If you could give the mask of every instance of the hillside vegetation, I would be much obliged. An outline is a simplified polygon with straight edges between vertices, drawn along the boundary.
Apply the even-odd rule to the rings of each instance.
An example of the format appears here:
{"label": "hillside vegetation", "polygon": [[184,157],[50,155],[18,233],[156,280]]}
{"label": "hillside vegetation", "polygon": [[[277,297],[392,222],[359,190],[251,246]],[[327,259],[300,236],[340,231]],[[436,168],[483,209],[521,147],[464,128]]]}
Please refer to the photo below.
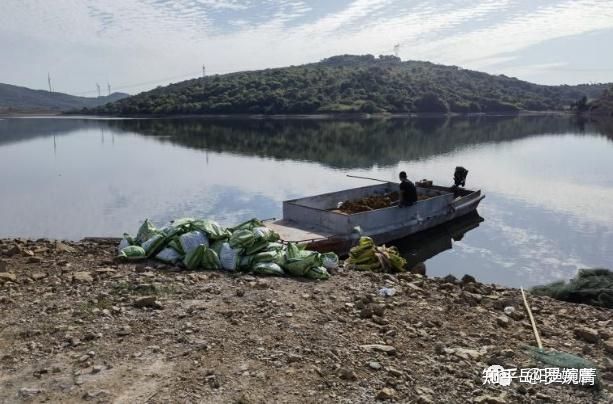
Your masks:
{"label": "hillside vegetation", "polygon": [[419,112],[427,113],[512,112],[523,110],[543,111],[569,109],[570,104],[585,96],[592,98],[601,93],[607,85],[557,86],[539,85],[504,76],[496,76],[460,68],[417,61],[403,61],[393,56],[361,56],[343,55],[325,59],[320,62],[298,66],[234,73],[190,80],[151,90],[99,108],[82,111],[90,113],[127,115],[216,114],[246,113],[251,114],[296,114],[362,112],[368,113],[385,112],[396,113]]}
{"label": "hillside vegetation", "polygon": [[589,104],[589,110],[590,114],[612,117],[613,119],[613,86],[603,92],[599,97]]}
{"label": "hillside vegetation", "polygon": [[109,102],[117,101],[130,95],[123,93],[113,93],[108,96],[96,97],[80,97],[58,92],[51,92],[44,90],[35,90],[23,87],[0,83],[0,112],[38,112],[45,111],[56,112],[67,111],[86,107],[91,108],[103,105]]}

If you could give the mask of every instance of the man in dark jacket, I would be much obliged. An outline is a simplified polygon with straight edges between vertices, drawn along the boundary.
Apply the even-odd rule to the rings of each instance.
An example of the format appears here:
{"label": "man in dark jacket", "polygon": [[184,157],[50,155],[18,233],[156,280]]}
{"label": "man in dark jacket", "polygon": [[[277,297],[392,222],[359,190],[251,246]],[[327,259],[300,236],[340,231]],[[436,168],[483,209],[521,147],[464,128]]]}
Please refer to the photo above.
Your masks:
{"label": "man in dark jacket", "polygon": [[417,200],[417,191],[415,186],[407,177],[407,175],[403,170],[399,175],[400,180],[399,191],[400,198],[399,203],[399,207],[407,207],[413,205]]}

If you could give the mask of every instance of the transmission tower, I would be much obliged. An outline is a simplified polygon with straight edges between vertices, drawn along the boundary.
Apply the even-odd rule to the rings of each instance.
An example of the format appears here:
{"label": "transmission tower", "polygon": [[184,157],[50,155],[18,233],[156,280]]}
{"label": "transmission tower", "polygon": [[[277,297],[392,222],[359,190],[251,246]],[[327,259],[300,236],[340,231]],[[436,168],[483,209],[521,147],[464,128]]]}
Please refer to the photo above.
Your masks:
{"label": "transmission tower", "polygon": [[48,73],[48,80],[49,92],[50,92],[54,91],[52,90],[51,81],[50,73]]}
{"label": "transmission tower", "polygon": [[101,89],[99,84],[97,82],[96,84],[98,96],[99,98],[101,95]]}

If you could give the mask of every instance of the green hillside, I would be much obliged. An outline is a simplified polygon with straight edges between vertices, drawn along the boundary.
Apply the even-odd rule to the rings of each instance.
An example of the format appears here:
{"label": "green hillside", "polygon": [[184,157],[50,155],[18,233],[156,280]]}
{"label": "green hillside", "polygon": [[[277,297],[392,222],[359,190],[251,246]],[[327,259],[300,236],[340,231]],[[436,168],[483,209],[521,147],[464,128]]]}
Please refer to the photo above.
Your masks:
{"label": "green hillside", "polygon": [[128,115],[219,114],[245,113],[250,114],[301,114],[359,112],[372,113],[383,112],[396,113],[419,112],[424,113],[513,112],[521,110],[543,111],[569,109],[569,105],[584,96],[592,98],[601,93],[607,85],[555,86],[539,85],[504,76],[497,76],[470,70],[418,61],[403,61],[393,56],[363,56],[343,55],[325,59],[320,62],[298,66],[217,75],[185,81],[139,94],[102,107],[82,111],[87,113]]}
{"label": "green hillside", "polygon": [[44,90],[35,90],[24,87],[0,83],[0,112],[56,112],[67,111],[86,107],[90,108],[99,106],[128,97],[128,94],[120,93],[113,93],[108,96],[96,97],[81,97],[58,92],[51,92]]}
{"label": "green hillside", "polygon": [[613,118],[613,86],[604,91],[601,95],[589,104],[589,110],[590,114],[611,117]]}

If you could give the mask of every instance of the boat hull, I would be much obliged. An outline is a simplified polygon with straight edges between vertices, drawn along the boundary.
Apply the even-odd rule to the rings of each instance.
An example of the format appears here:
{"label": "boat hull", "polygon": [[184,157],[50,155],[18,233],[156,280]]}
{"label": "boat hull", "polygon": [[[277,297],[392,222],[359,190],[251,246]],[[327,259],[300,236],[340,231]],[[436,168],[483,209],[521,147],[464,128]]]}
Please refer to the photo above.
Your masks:
{"label": "boat hull", "polygon": [[[359,236],[369,236],[378,244],[388,243],[429,229],[476,211],[479,204],[484,197],[479,190],[475,191],[434,186],[426,188],[418,188],[418,194],[428,194],[429,199],[419,201],[412,206],[404,208],[392,207],[352,214],[341,213],[333,208],[341,201],[355,199],[368,195],[389,193],[397,189],[397,184],[388,183],[283,202],[284,219],[266,224],[280,233],[283,240],[305,244],[310,249],[324,252],[333,251],[340,255],[345,255],[356,242]],[[361,229],[358,233],[355,228]]]}

